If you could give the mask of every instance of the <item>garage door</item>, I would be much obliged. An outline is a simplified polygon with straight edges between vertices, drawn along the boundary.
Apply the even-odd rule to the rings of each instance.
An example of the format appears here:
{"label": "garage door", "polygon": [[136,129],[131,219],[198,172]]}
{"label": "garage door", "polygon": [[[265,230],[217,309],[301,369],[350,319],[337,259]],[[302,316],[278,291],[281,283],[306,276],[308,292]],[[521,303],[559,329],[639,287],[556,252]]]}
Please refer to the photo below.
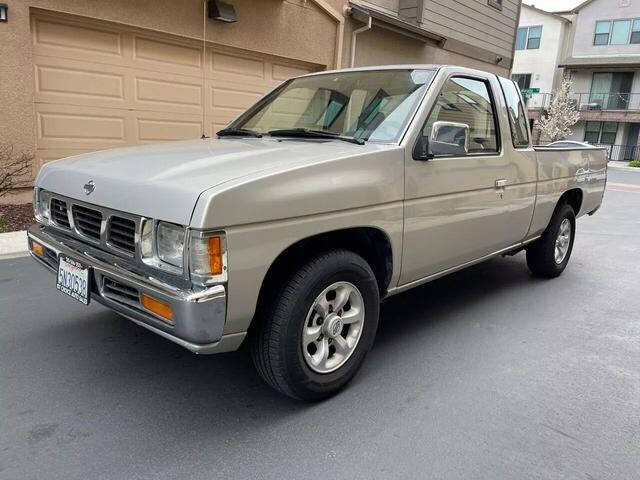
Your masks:
{"label": "garage door", "polygon": [[321,66],[208,44],[204,58],[201,43],[165,34],[73,17],[39,13],[31,17],[35,75],[35,110],[37,134],[37,168],[46,161],[83,152],[122,146],[180,139],[197,138],[201,135],[203,104],[205,112],[205,131],[208,136],[224,126],[267,91],[289,77],[321,69]]}

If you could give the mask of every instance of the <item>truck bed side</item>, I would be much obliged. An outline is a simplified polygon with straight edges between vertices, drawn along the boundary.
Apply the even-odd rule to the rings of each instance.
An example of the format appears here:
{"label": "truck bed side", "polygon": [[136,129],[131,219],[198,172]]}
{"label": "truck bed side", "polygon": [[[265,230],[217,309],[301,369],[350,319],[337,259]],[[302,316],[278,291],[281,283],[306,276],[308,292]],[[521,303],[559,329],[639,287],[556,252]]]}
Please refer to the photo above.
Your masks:
{"label": "truck bed side", "polygon": [[567,192],[573,190],[579,191],[580,207],[577,217],[592,213],[599,208],[603,197],[606,181],[607,158],[605,150],[594,148],[580,148],[576,149],[541,147],[535,147],[538,165],[538,187],[536,207],[531,226],[529,236],[533,236],[541,234],[548,224],[560,197]]}

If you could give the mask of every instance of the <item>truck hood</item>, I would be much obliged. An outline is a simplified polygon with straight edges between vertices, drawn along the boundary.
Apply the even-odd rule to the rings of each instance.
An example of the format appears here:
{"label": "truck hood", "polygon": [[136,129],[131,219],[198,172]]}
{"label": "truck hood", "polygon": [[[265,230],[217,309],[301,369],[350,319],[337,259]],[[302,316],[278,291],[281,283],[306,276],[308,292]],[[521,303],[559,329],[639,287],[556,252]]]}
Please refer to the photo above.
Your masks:
{"label": "truck hood", "polygon": [[[202,192],[232,180],[262,172],[268,174],[278,170],[329,159],[362,154],[390,147],[378,144],[356,145],[334,140],[255,138],[233,138],[229,139],[203,139],[123,148],[83,154],[47,163],[40,171],[35,184],[39,187],[75,199],[121,211],[181,224],[188,225],[196,202]],[[89,195],[84,194],[84,185],[91,180],[95,183],[95,190]]]}

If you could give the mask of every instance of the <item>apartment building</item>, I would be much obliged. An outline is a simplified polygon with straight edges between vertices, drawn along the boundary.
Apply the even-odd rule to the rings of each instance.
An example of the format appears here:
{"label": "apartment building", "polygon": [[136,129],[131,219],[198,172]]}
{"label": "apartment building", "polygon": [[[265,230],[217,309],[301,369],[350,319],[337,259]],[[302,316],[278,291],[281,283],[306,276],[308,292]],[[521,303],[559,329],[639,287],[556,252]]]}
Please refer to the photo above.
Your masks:
{"label": "apartment building", "polygon": [[575,100],[581,113],[581,121],[574,128],[572,138],[598,144],[610,146],[610,157],[615,160],[628,160],[638,157],[640,122],[640,0],[592,0],[583,3],[571,12],[574,25],[570,53],[560,65],[573,82]]}
{"label": "apartment building", "polygon": [[[550,99],[549,93],[555,91],[562,79],[563,71],[558,65],[566,58],[572,25],[572,21],[568,17],[545,11],[523,3],[516,39],[514,61],[511,77],[515,80],[526,95],[530,121],[534,122],[539,119],[543,109],[548,108]],[[539,132],[534,130],[534,140],[538,140]],[[534,94],[534,90],[540,92]]]}
{"label": "apartment building", "polygon": [[411,63],[455,63],[508,75],[513,59],[512,50],[521,0],[377,0],[367,1],[325,0],[210,0],[155,1],[3,0],[0,4],[0,102],[2,106],[0,142],[13,144],[16,150],[35,154],[33,174],[47,161],[83,152],[123,146],[212,135],[274,86],[292,76],[315,71],[361,65]]}
{"label": "apartment building", "polygon": [[[545,45],[547,32],[557,32],[560,24],[564,25],[565,35],[549,34],[551,47],[544,52],[540,47],[541,57],[547,57],[547,62],[536,63],[534,50],[516,50],[513,73],[522,86],[526,88],[528,79],[522,80],[519,75],[529,68],[533,78],[540,74],[540,93],[533,94],[528,104],[531,118],[537,118],[548,106],[552,97],[551,93],[564,75],[573,82],[573,95],[574,101],[581,114],[581,120],[573,127],[570,139],[609,146],[610,157],[615,160],[628,160],[640,157],[639,141],[640,125],[640,0],[589,0],[568,11],[550,13],[538,11],[532,7],[524,5],[517,38],[522,38],[525,27],[539,23],[542,31],[540,45]],[[560,58],[554,69],[551,65],[550,58]],[[555,78],[551,85],[543,80],[551,75]],[[530,85],[536,86],[533,79]]]}

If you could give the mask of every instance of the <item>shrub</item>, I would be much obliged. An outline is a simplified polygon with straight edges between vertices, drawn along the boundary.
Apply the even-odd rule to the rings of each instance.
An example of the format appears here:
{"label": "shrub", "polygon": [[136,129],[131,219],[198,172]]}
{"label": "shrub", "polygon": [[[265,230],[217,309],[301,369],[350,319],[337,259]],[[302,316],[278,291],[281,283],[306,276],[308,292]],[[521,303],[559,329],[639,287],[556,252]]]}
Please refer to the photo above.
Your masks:
{"label": "shrub", "polygon": [[13,145],[9,144],[0,144],[0,197],[8,195],[10,191],[16,188],[27,186],[28,184],[31,171],[33,156],[25,153],[15,154]]}
{"label": "shrub", "polygon": [[640,168],[640,160],[633,160],[629,162],[629,166],[632,167]]}
{"label": "shrub", "polygon": [[5,232],[6,228],[6,223],[1,214],[0,217],[0,233],[1,233]]}

